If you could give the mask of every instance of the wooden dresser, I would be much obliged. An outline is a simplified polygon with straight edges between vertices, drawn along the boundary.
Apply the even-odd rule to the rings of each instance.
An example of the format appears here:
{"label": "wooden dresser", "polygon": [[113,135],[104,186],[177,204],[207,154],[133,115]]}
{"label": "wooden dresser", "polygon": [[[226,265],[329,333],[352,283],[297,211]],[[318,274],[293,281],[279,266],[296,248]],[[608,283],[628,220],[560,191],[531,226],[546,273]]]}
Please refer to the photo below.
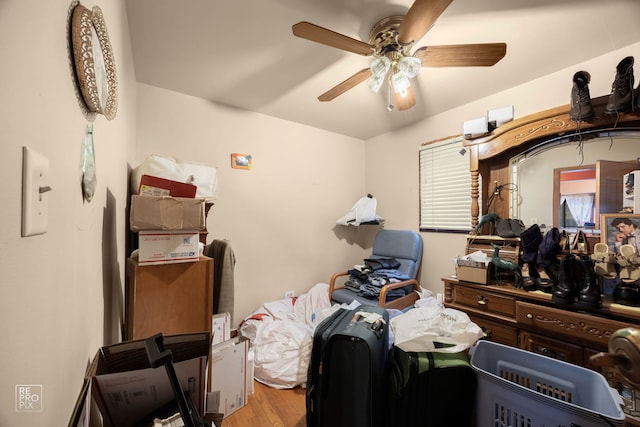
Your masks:
{"label": "wooden dresser", "polygon": [[604,374],[610,384],[620,392],[624,399],[629,425],[640,426],[640,390],[627,383],[614,369],[599,369],[589,363],[590,356],[607,350],[610,336],[618,329],[632,326],[640,328],[640,308],[616,304],[606,297],[602,309],[592,310],[584,310],[580,305],[558,306],[552,302],[551,295],[540,291],[528,292],[505,283],[499,285],[493,281],[488,285],[483,285],[461,281],[454,277],[443,278],[445,290],[445,306],[466,312],[475,323],[482,327],[489,340],[516,347],[596,370]]}

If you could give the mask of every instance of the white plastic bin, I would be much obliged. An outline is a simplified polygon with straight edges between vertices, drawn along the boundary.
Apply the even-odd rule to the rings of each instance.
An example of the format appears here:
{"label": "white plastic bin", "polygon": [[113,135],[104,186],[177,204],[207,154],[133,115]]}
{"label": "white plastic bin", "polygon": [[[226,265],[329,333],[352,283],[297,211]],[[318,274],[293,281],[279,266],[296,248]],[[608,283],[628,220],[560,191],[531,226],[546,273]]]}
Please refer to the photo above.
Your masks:
{"label": "white plastic bin", "polygon": [[624,427],[625,415],[622,409],[622,401],[616,391],[611,388],[601,374],[578,366],[523,350],[488,341],[481,340],[472,349],[471,365],[478,375],[478,383],[476,409],[476,427],[513,426],[617,426]]}

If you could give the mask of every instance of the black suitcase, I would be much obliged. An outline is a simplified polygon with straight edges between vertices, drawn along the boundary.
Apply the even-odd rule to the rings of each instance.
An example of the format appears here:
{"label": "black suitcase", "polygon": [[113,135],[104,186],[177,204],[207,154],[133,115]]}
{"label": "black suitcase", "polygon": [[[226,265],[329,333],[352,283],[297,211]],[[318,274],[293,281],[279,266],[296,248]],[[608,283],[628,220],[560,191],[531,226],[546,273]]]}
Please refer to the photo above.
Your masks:
{"label": "black suitcase", "polygon": [[385,425],[387,389],[389,320],[387,311],[377,306],[361,306],[353,310],[341,309],[318,325],[314,334],[312,350],[309,366],[306,391],[307,427],[376,427]]}
{"label": "black suitcase", "polygon": [[391,351],[389,381],[390,394],[389,399],[389,425],[393,427],[416,427],[420,426],[439,427],[464,427],[473,425],[477,383],[476,373],[470,365],[467,353],[405,352],[395,346]]}

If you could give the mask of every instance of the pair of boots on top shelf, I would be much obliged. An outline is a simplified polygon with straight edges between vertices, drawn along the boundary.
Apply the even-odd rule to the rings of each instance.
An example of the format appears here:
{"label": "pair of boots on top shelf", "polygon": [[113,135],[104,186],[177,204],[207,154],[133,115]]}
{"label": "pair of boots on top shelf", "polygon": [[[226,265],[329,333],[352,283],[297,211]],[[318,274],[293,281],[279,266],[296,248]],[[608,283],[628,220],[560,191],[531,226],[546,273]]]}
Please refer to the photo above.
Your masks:
{"label": "pair of boots on top shelf", "polygon": [[[634,56],[628,56],[621,60],[616,68],[616,72],[608,102],[603,113],[611,115],[631,111],[634,109],[640,109],[640,97],[637,92],[640,92],[640,87],[634,91],[634,75],[633,70],[634,60]],[[586,120],[594,115],[594,111],[592,107],[590,93],[588,85],[591,78],[590,74],[586,71],[579,71],[573,75],[573,85],[571,93],[571,99],[570,118],[575,121]]]}

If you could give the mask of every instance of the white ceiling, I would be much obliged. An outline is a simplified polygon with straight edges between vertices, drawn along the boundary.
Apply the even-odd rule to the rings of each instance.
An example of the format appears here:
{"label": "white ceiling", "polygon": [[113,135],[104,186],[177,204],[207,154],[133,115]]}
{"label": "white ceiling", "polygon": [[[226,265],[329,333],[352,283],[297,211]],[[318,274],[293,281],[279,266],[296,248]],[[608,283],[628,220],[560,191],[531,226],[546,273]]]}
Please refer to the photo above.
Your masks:
{"label": "white ceiling", "polygon": [[[370,92],[365,82],[329,102],[317,101],[318,96],[369,64],[370,58],[343,51],[293,36],[290,26],[304,20],[366,42],[373,24],[386,16],[406,13],[413,0],[245,0],[231,1],[211,0],[127,0],[126,4],[130,30],[136,76],[138,82],[210,100],[230,107],[253,111],[365,140],[419,121],[425,118],[640,41],[640,0],[454,0],[416,47],[428,45],[492,42],[507,42],[507,55],[493,67],[446,68],[424,68],[413,82],[417,104],[408,111],[387,111],[386,89],[377,94]],[[572,86],[568,79],[567,95]]]}

